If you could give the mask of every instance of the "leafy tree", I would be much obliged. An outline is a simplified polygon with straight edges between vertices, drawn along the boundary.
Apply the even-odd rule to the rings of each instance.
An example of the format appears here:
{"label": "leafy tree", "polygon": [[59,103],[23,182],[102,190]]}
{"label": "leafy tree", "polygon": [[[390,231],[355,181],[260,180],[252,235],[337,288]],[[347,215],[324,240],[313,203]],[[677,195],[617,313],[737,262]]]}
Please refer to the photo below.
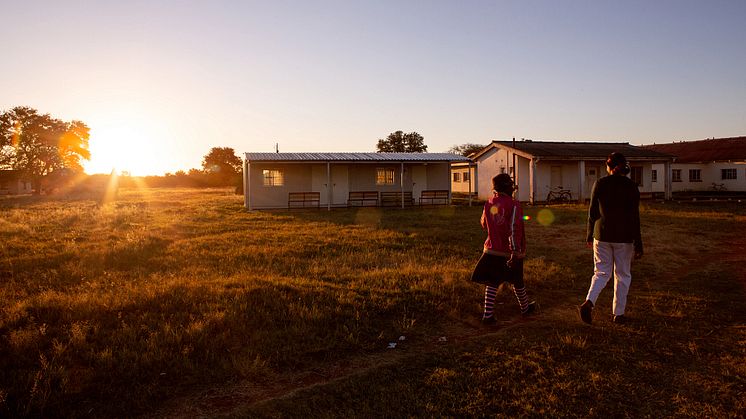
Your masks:
{"label": "leafy tree", "polygon": [[234,149],[229,147],[213,147],[210,151],[204,158],[202,164],[204,170],[215,185],[233,185],[241,179],[242,163],[241,159],[235,155]]}
{"label": "leafy tree", "polygon": [[447,151],[454,154],[458,154],[467,157],[472,154],[480,151],[487,146],[479,144],[471,143],[464,143],[466,144],[456,145],[453,146]]}
{"label": "leafy tree", "polygon": [[379,139],[377,145],[377,152],[405,152],[410,153],[423,152],[427,152],[427,147],[424,143],[424,137],[416,132],[406,133],[406,134],[401,131],[397,131],[388,135],[387,139]]}
{"label": "leafy tree", "polygon": [[65,169],[66,171],[82,173],[81,159],[90,160],[89,142],[90,130],[82,121],[65,122],[52,117],[48,114],[39,114],[37,110],[29,107],[17,107],[0,114],[0,167],[16,170],[31,178],[36,193],[40,193],[42,180],[53,173]]}

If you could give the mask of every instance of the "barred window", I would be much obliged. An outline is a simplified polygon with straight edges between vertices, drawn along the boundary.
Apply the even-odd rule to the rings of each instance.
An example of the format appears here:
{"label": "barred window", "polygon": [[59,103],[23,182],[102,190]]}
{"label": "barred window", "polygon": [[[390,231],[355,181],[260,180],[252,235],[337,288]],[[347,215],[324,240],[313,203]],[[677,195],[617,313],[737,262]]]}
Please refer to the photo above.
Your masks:
{"label": "barred window", "polygon": [[672,169],[672,182],[682,182],[681,175],[681,169]]}
{"label": "barred window", "polygon": [[395,170],[391,168],[376,168],[376,185],[394,185]]}
{"label": "barred window", "polygon": [[734,169],[721,169],[721,179],[724,180],[730,180],[737,179],[737,169],[733,168]]}
{"label": "barred window", "polygon": [[464,172],[463,175],[463,182],[468,182],[470,179],[470,172]]}
{"label": "barred window", "polygon": [[689,181],[692,182],[700,182],[702,181],[701,176],[701,169],[689,169]]}
{"label": "barred window", "polygon": [[270,169],[262,171],[263,175],[263,186],[269,186],[267,187],[278,186],[284,186],[284,174],[282,170],[274,169]]}
{"label": "barred window", "polygon": [[458,172],[454,172],[453,175],[453,182],[460,182],[460,173]]}
{"label": "barred window", "polygon": [[642,167],[637,166],[633,166],[632,168],[631,166],[631,171],[630,178],[639,186],[643,185],[642,184]]}
{"label": "barred window", "polygon": [[653,182],[657,182],[657,170],[653,169],[651,173],[651,181]]}

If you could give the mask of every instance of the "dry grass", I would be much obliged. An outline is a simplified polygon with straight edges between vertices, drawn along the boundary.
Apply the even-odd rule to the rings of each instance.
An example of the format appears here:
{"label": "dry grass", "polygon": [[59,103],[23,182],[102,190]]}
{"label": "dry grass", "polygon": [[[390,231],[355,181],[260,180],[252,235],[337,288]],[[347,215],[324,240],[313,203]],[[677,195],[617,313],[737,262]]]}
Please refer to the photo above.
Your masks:
{"label": "dry grass", "polygon": [[[735,416],[746,408],[738,395],[744,391],[744,269],[728,269],[721,256],[727,240],[744,234],[744,209],[654,204],[645,208],[643,218],[647,257],[635,265],[629,313],[638,321],[625,328],[613,327],[600,313],[597,327],[582,327],[575,318],[574,306],[583,298],[590,274],[590,254],[583,244],[585,209],[577,206],[553,207],[555,222],[545,227],[534,221],[528,223],[529,257],[525,269],[529,289],[543,305],[539,320],[486,335],[476,322],[480,312],[481,288],[466,281],[484,240],[478,222],[480,208],[441,208],[422,210],[375,210],[244,212],[240,200],[228,190],[124,189],[113,204],[83,197],[56,202],[38,198],[0,200],[0,370],[0,416],[117,416],[156,412],[162,400],[222,387],[229,383],[277,384],[295,371],[313,371],[338,362],[375,354],[385,357],[387,343],[404,334],[408,338],[393,362],[279,398],[247,406],[235,401],[208,412],[255,416],[419,416]],[[510,293],[499,295],[498,315],[514,320],[518,311]],[[460,335],[472,337],[436,346],[435,337]],[[598,303],[599,313],[610,307],[610,288]],[[535,221],[539,208],[526,209]]]}

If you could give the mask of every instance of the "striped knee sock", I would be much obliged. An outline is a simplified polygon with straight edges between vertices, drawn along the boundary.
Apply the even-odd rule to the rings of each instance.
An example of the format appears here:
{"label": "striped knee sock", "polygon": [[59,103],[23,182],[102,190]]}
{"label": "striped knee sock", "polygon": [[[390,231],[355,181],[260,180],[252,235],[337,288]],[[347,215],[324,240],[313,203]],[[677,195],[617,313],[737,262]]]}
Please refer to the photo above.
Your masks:
{"label": "striped knee sock", "polygon": [[515,295],[517,299],[522,313],[527,311],[528,306],[528,299],[527,294],[525,286],[520,288],[514,286],[513,289]]}
{"label": "striped knee sock", "polygon": [[497,288],[489,286],[485,286],[485,294],[484,313],[483,318],[488,318],[493,316],[494,305],[495,297],[497,292]]}

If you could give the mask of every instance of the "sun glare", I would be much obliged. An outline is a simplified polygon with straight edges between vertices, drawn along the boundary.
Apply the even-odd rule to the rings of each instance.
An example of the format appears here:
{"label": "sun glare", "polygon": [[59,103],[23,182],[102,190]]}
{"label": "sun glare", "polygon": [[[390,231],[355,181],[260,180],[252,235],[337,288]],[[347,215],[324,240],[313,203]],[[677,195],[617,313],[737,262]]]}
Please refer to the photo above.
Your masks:
{"label": "sun glare", "polygon": [[85,169],[88,174],[104,173],[108,174],[114,171],[118,173],[126,172],[134,176],[141,176],[159,174],[163,174],[162,163],[158,157],[155,146],[158,139],[158,131],[139,120],[133,118],[125,120],[110,120],[97,123],[92,121],[89,147],[92,157],[85,165]]}

